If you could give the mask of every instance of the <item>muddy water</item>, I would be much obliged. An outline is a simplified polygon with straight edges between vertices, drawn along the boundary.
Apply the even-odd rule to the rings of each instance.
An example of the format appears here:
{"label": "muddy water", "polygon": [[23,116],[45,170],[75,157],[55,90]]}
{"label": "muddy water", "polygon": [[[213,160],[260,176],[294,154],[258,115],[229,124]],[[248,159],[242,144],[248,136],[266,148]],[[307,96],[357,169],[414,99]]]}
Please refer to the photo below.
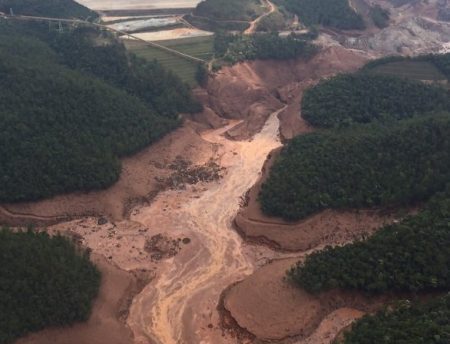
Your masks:
{"label": "muddy water", "polygon": [[[189,236],[192,240],[190,247],[171,260],[162,263],[158,278],[144,289],[142,293],[135,298],[130,310],[128,324],[134,332],[136,343],[178,344],[185,343],[227,343],[227,338],[223,337],[218,327],[219,318],[216,308],[221,293],[223,289],[253,272],[255,268],[255,259],[246,253],[241,237],[232,229],[232,221],[239,207],[240,198],[258,179],[263,164],[269,152],[280,145],[278,134],[278,112],[271,115],[262,131],[249,142],[236,142],[227,140],[222,134],[225,129],[204,133],[203,139],[219,145],[222,153],[222,164],[227,166],[227,173],[221,181],[207,188],[195,198],[189,197],[189,191],[178,194],[178,199],[174,200],[172,195],[161,196],[151,206],[139,209],[131,219],[149,227],[161,225],[174,233],[182,233]],[[161,216],[161,207],[165,207],[165,213]]]}

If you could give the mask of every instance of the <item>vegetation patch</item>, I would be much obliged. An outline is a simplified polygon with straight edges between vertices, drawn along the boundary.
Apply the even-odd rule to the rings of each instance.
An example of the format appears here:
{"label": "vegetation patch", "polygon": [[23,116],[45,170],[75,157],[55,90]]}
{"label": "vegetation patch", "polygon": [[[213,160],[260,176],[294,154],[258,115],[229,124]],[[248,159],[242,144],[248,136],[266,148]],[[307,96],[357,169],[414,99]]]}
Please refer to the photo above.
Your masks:
{"label": "vegetation patch", "polygon": [[233,64],[247,60],[263,59],[262,60],[268,59],[283,60],[299,58],[299,57],[308,58],[312,57],[317,51],[317,47],[309,42],[310,38],[308,35],[298,35],[292,34],[285,38],[280,37],[275,31],[274,33],[265,33],[250,35],[216,34],[214,44],[215,52],[215,56],[221,59],[226,63]]}
{"label": "vegetation patch", "polygon": [[14,233],[6,229],[1,229],[0,237],[0,344],[11,343],[19,337],[31,332],[39,330],[49,326],[63,326],[88,319],[90,314],[94,298],[97,296],[100,284],[100,273],[90,261],[88,253],[79,249],[68,239],[60,236],[50,237],[44,233],[24,232]]}
{"label": "vegetation patch", "polygon": [[433,111],[450,110],[450,92],[444,88],[427,85],[419,81],[409,80],[388,75],[381,75],[377,72],[376,74],[370,73],[345,74],[321,82],[314,87],[307,90],[304,95],[302,102],[302,117],[314,126],[326,128],[349,125],[355,123],[368,123],[376,120],[380,121],[399,120]]}
{"label": "vegetation patch", "polygon": [[362,16],[354,11],[350,6],[348,0],[276,0],[275,3],[288,11],[298,15],[301,23],[307,26],[321,25],[334,28],[346,30],[355,29],[360,30],[365,28],[365,24]]}
{"label": "vegetation patch", "polygon": [[72,0],[0,0],[0,11],[9,14],[11,9],[13,10],[13,14],[17,15],[40,16],[62,18],[70,18],[87,19],[91,20],[95,19],[99,16],[96,12],[92,11],[76,2]]}
{"label": "vegetation patch", "polygon": [[206,17],[213,20],[224,21],[230,20],[233,21],[250,21],[256,18],[264,12],[264,11],[259,0],[206,0],[199,3],[194,11],[194,16]]}
{"label": "vegetation patch", "polygon": [[348,290],[353,289],[376,293],[395,292],[443,291],[450,290],[450,225],[448,221],[450,217],[450,186],[446,191],[434,197],[429,203],[426,209],[418,214],[407,218],[399,223],[384,227],[367,240],[357,242],[341,247],[329,247],[324,250],[308,256],[303,264],[299,264],[291,269],[287,275],[299,286],[311,292],[317,292],[337,288]]}
{"label": "vegetation patch", "polygon": [[423,303],[412,303],[408,301],[402,301],[392,307],[388,307],[382,311],[374,315],[368,315],[359,320],[352,326],[351,331],[345,333],[343,340],[338,342],[342,344],[368,344],[377,343],[381,344],[400,343],[424,343],[445,344],[450,342],[450,296],[448,295]]}
{"label": "vegetation patch", "polygon": [[17,25],[0,26],[0,129],[3,134],[0,138],[0,153],[2,157],[0,168],[0,201],[19,201],[34,200],[65,192],[90,190],[104,188],[115,182],[120,174],[120,163],[118,158],[135,152],[160,138],[179,124],[178,113],[198,111],[199,106],[193,99],[187,86],[155,62],[150,63],[127,55],[124,47],[110,37],[106,37],[98,44],[98,31],[84,28],[63,34],[50,32],[47,25]]}
{"label": "vegetation patch", "polygon": [[450,179],[450,136],[450,113],[434,116],[424,116],[385,125],[377,124],[355,126],[344,130],[332,130],[304,135],[294,138],[282,151],[271,170],[269,177],[263,185],[259,198],[262,209],[267,215],[282,217],[289,220],[298,220],[326,208],[355,208],[377,206],[405,205],[425,200],[440,190]]}

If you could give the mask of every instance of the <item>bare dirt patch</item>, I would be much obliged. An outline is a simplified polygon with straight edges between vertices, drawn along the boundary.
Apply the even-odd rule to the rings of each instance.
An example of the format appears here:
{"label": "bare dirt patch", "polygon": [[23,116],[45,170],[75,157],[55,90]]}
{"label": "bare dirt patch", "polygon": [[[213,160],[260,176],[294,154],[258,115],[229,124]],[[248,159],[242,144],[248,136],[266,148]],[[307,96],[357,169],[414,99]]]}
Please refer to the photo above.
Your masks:
{"label": "bare dirt patch", "polygon": [[187,123],[182,127],[169,134],[158,142],[146,148],[138,154],[122,159],[122,171],[119,181],[106,190],[86,193],[75,193],[57,196],[43,201],[0,205],[0,222],[15,225],[26,225],[30,223],[45,225],[59,222],[65,220],[87,216],[104,216],[115,221],[119,221],[127,218],[130,209],[138,203],[151,201],[158,192],[165,189],[167,185],[164,181],[172,175],[173,171],[169,166],[180,156],[194,164],[200,166],[208,163],[215,153],[216,147],[210,143],[203,140],[193,127]]}
{"label": "bare dirt patch", "polygon": [[286,270],[296,263],[298,258],[274,261],[258,270],[252,275],[228,290],[224,298],[223,304],[225,308],[240,327],[262,341],[277,341],[292,342],[307,338],[314,334],[317,341],[311,341],[307,343],[322,343],[331,341],[334,337],[328,339],[330,341],[322,341],[318,339],[339,332],[340,328],[334,322],[338,320],[344,324],[366,312],[374,311],[386,301],[387,297],[371,297],[355,292],[350,293],[335,291],[314,295],[296,287],[284,278]]}

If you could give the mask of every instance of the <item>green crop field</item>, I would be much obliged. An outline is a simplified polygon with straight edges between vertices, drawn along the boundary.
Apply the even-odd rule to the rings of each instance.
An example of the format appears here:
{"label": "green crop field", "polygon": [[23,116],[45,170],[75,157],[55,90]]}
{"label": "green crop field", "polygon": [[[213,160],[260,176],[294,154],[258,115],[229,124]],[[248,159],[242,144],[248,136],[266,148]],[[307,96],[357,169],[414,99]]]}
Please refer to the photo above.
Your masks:
{"label": "green crop field", "polygon": [[405,77],[417,80],[436,81],[443,81],[447,78],[432,64],[428,62],[424,61],[399,61],[397,62],[390,62],[376,67],[372,69],[372,71],[378,73],[386,75],[391,75],[396,76]]}
{"label": "green crop field", "polygon": [[[192,86],[196,86],[195,74],[197,69],[197,64],[194,62],[166,51],[151,46],[139,41],[129,40],[123,40],[128,50],[140,57],[150,60],[156,59],[158,61],[165,67],[173,72],[186,82]],[[191,37],[193,38],[178,39],[155,42],[157,43],[186,54],[208,61],[213,57],[213,37]]]}

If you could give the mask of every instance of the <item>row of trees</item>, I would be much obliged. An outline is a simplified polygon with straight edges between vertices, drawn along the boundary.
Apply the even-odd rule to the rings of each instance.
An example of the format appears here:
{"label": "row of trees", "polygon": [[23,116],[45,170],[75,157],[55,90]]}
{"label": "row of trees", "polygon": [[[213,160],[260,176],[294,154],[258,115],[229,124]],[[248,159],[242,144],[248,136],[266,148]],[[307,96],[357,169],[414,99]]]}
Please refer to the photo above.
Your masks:
{"label": "row of trees", "polygon": [[305,58],[309,58],[315,54],[318,48],[308,41],[311,37],[292,34],[285,38],[280,37],[278,33],[274,32],[272,33],[264,33],[252,35],[238,35],[218,33],[215,36],[214,48],[216,57],[219,57],[227,63],[233,64],[247,60],[263,59],[271,59],[282,60],[293,59],[301,57]]}
{"label": "row of trees", "polygon": [[403,344],[421,343],[446,344],[450,343],[450,295],[446,295],[423,303],[412,303],[408,301],[399,302],[394,309],[388,308],[374,315],[367,315],[352,325],[352,331],[344,333],[344,339],[338,343],[345,344],[371,344],[375,343],[380,344]]}
{"label": "row of trees", "polygon": [[92,20],[98,17],[98,14],[72,0],[44,0],[46,1],[38,0],[0,0],[0,12],[9,13],[10,9],[13,9],[13,13],[16,15],[43,16],[47,17],[66,18],[71,18],[88,19]]}
{"label": "row of trees", "polygon": [[[89,34],[76,32],[65,34],[58,38],[37,26],[6,25],[0,27],[0,143],[0,202],[33,200],[71,191],[85,191],[107,187],[117,180],[121,171],[119,157],[133,153],[154,142],[179,125],[178,111],[194,111],[197,106],[187,88],[181,81],[161,68],[159,64],[128,58],[122,46],[113,40],[110,46],[96,46],[95,41],[98,36],[88,32],[92,39],[90,47],[86,38]],[[71,48],[78,62],[68,53]],[[68,41],[65,46],[61,47],[63,38]]]}
{"label": "row of trees", "polygon": [[340,247],[329,247],[322,251],[313,254],[307,257],[304,263],[300,263],[288,272],[289,277],[301,287],[311,292],[318,292],[334,288],[351,289],[380,293],[389,292],[404,292],[445,291],[450,289],[450,228],[448,220],[450,219],[450,184],[445,191],[436,195],[428,204],[425,210],[416,215],[408,217],[397,224],[385,226],[367,240],[357,242]]}
{"label": "row of trees", "polygon": [[440,115],[419,117],[394,123],[362,125],[343,130],[331,130],[298,136],[285,146],[270,172],[269,177],[262,187],[259,197],[262,210],[269,215],[282,217],[289,220],[297,220],[327,208],[352,208],[409,204],[426,199],[441,189],[450,179],[450,136],[450,113],[445,113]]}
{"label": "row of trees", "polygon": [[374,121],[399,120],[433,111],[450,110],[450,91],[441,87],[427,85],[422,82],[375,74],[361,72],[356,74],[344,74],[321,82],[305,92],[302,102],[302,117],[314,126],[327,128],[345,126],[355,123],[368,123]]}
{"label": "row of trees", "polygon": [[351,8],[347,0],[276,0],[277,5],[284,7],[287,10],[297,15],[302,23],[308,26],[321,25],[345,30],[352,29],[365,29],[365,24],[363,18]]}
{"label": "row of trees", "polygon": [[30,332],[39,330],[49,326],[64,326],[80,321],[86,321],[90,315],[93,302],[98,293],[101,278],[99,272],[89,259],[89,255],[75,246],[69,239],[60,236],[50,237],[44,233],[37,234],[31,231],[14,233],[7,229],[0,229],[0,344],[11,343],[19,337]]}

